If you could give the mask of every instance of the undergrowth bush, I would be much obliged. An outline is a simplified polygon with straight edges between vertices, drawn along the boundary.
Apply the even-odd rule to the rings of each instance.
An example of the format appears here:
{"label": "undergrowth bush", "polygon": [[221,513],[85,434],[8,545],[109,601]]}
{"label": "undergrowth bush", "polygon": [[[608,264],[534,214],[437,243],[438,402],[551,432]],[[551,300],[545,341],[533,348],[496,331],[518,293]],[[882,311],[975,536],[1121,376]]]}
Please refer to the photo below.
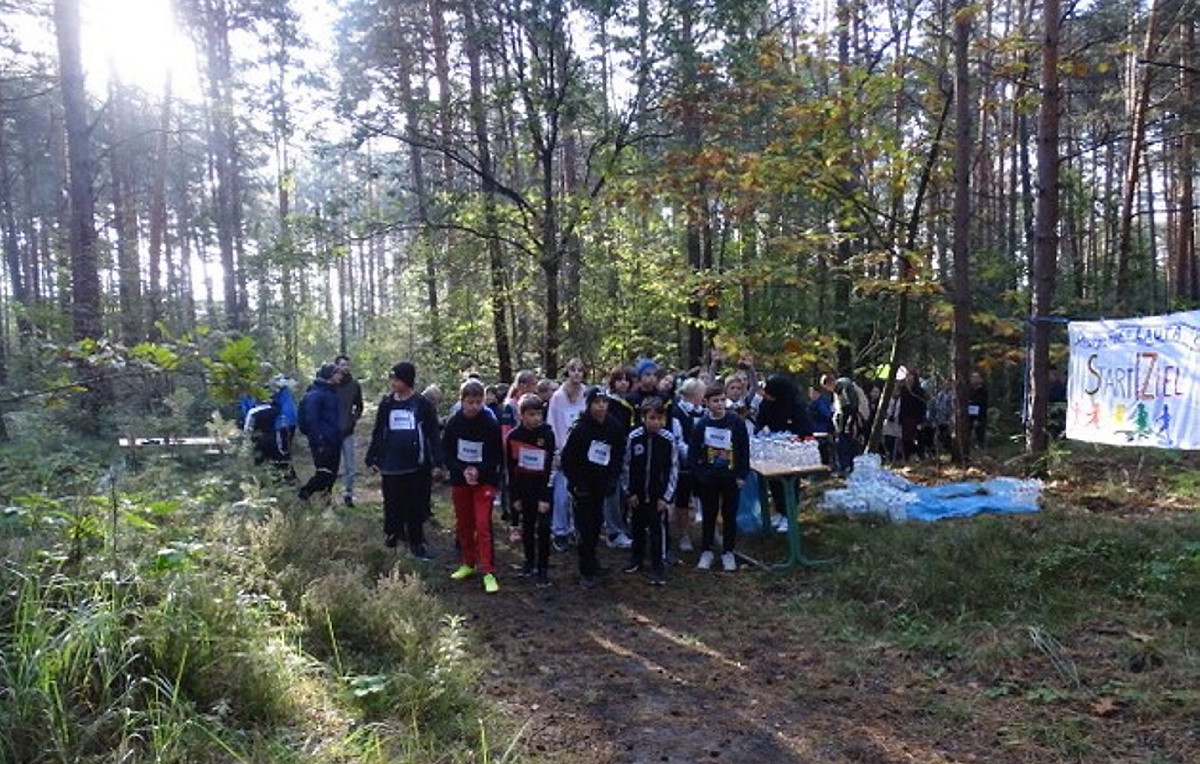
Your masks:
{"label": "undergrowth bush", "polygon": [[372,717],[379,718],[386,713],[406,720],[435,738],[460,739],[474,730],[478,711],[475,688],[480,668],[467,652],[462,621],[445,613],[439,601],[431,595],[417,575],[397,569],[373,582],[364,580],[363,571],[348,565],[313,582],[303,599],[310,647],[316,655],[329,655],[345,678],[355,702]]}
{"label": "undergrowth bush", "polygon": [[481,710],[476,696],[477,664],[469,655],[462,623],[449,615],[407,566],[369,540],[378,537],[378,516],[310,507],[295,500],[293,487],[279,485],[242,454],[188,458],[148,451],[133,460],[106,441],[65,448],[36,438],[0,447],[0,732],[0,761],[229,762],[429,762],[478,760]]}
{"label": "undergrowth bush", "polygon": [[1014,620],[1069,628],[1105,609],[1120,610],[1122,602],[1146,607],[1149,617],[1162,617],[1179,626],[1195,625],[1200,599],[1200,546],[1192,540],[1200,536],[1200,518],[1111,519],[1048,513],[1026,517],[981,517],[962,522],[867,525],[851,522],[833,525],[826,533],[843,546],[859,551],[825,570],[822,577],[837,599],[879,605],[860,612],[877,627],[885,627],[899,609],[913,616],[948,622],[994,623]]}

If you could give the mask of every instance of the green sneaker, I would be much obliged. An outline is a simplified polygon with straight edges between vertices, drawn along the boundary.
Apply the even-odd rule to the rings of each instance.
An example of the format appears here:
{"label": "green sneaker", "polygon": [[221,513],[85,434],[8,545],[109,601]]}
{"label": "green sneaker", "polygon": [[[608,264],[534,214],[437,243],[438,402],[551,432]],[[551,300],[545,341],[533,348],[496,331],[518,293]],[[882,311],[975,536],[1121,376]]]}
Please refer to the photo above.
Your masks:
{"label": "green sneaker", "polygon": [[463,580],[473,575],[475,571],[472,566],[462,565],[454,571],[450,576],[451,580]]}
{"label": "green sneaker", "polygon": [[499,591],[499,585],[497,580],[494,575],[489,573],[483,576],[483,584],[485,592],[492,594]]}

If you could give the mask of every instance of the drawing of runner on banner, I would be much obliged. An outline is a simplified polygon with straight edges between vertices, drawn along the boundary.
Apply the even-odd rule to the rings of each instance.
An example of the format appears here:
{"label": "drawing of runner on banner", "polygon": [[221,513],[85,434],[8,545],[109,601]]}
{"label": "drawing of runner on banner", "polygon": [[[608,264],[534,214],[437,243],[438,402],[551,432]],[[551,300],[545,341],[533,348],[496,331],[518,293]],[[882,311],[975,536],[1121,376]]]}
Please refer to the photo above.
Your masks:
{"label": "drawing of runner on banner", "polygon": [[1200,310],[1159,316],[1120,320],[1078,321],[1069,323],[1070,357],[1068,379],[1068,411],[1066,437],[1076,440],[1117,445],[1132,445],[1200,450],[1200,331]]}

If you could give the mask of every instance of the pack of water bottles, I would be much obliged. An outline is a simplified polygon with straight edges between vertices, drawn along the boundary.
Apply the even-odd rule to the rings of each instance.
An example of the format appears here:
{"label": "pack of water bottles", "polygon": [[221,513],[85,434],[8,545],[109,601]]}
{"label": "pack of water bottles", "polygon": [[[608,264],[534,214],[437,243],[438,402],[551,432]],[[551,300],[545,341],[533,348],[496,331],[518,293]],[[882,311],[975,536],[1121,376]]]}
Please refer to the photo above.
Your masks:
{"label": "pack of water bottles", "polygon": [[826,491],[822,503],[823,511],[841,514],[867,514],[886,517],[894,521],[931,521],[959,517],[967,517],[982,513],[1021,513],[1038,511],[1043,484],[1039,480],[1008,477],[997,477],[981,482],[958,482],[935,486],[920,486],[883,467],[879,455],[867,454],[854,458],[854,469],[847,481],[845,488]]}
{"label": "pack of water bottles", "polygon": [[864,454],[854,458],[854,468],[847,480],[845,488],[826,491],[822,501],[822,510],[830,513],[845,514],[867,514],[885,516],[895,521],[907,520],[907,507],[920,499],[912,492],[913,484],[903,477],[884,468],[878,454]]}
{"label": "pack of water bottles", "polygon": [[800,469],[821,466],[822,462],[817,441],[811,437],[806,438],[784,433],[771,434],[755,436],[750,439],[750,456],[752,462],[767,463],[781,467]]}

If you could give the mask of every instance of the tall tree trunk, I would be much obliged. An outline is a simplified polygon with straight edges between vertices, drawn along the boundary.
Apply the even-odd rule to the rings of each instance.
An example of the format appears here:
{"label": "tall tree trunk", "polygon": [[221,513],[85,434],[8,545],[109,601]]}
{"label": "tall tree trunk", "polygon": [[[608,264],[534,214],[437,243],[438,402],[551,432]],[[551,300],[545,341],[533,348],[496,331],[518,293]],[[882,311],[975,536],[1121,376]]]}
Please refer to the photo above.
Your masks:
{"label": "tall tree trunk", "polygon": [[1178,7],[1179,0],[1155,0],[1148,17],[1144,41],[1139,61],[1144,63],[1132,65],[1131,84],[1133,95],[1130,105],[1129,124],[1129,136],[1122,182],[1121,206],[1118,218],[1119,230],[1116,251],[1117,258],[1115,280],[1117,308],[1125,313],[1131,306],[1130,261],[1133,255],[1133,224],[1138,182],[1141,173],[1140,162],[1145,150],[1147,116],[1152,88],[1158,68],[1149,65],[1157,55],[1161,38],[1159,28],[1163,17],[1172,15]]}
{"label": "tall tree trunk", "polygon": [[97,236],[94,218],[94,197],[85,86],[80,47],[80,19],[78,3],[73,0],[55,0],[54,13],[66,131],[70,184],[70,258],[72,323],[76,339],[99,338],[103,332],[101,297],[96,248]]}
{"label": "tall tree trunk", "polygon": [[[4,260],[7,266],[12,297],[17,306],[16,312],[18,333],[22,343],[31,335],[32,327],[29,317],[31,305],[30,296],[24,276],[17,222],[13,201],[15,194],[5,139],[4,121],[0,112],[0,226],[3,230],[3,246]],[[33,242],[29,241],[26,246],[33,246]]]}
{"label": "tall tree trunk", "polygon": [[396,44],[399,65],[398,84],[401,99],[404,104],[410,167],[416,202],[419,227],[417,248],[424,256],[429,338],[435,354],[440,347],[441,335],[436,256],[436,250],[429,225],[428,196],[422,149],[419,103],[415,100],[411,82],[414,72],[412,51],[407,40],[399,39]]}
{"label": "tall tree trunk", "polygon": [[[679,11],[681,28],[679,46],[680,97],[682,101],[682,137],[685,150],[691,157],[697,157],[702,147],[703,135],[699,108],[700,90],[698,80],[698,52],[695,41],[693,10],[690,3],[682,2]],[[684,200],[685,228],[685,245],[688,267],[694,275],[711,266],[711,260],[706,258],[704,243],[706,230],[709,226],[706,183],[698,178],[689,184],[689,193]],[[706,315],[705,304],[712,297],[697,285],[688,299],[687,356],[686,367],[701,365],[705,355],[705,335],[703,324]]]}
{"label": "tall tree trunk", "polygon": [[490,284],[489,302],[492,313],[492,328],[501,380],[513,380],[514,366],[509,339],[504,257],[498,232],[496,188],[491,143],[485,106],[480,51],[482,46],[476,21],[474,3],[468,2],[463,7],[465,34],[464,45],[468,59],[470,96],[470,112],[480,172],[480,189],[483,196],[484,233],[488,256]]}
{"label": "tall tree trunk", "polygon": [[970,265],[971,201],[970,197],[971,155],[971,118],[970,77],[968,57],[971,32],[971,11],[964,0],[958,0],[954,14],[955,84],[954,94],[956,119],[954,172],[955,179],[953,263],[953,360],[956,396],[955,437],[957,459],[965,465],[970,451],[970,421],[966,415],[969,395],[971,325]]}
{"label": "tall tree trunk", "polygon": [[[1193,304],[1200,299],[1200,277],[1198,273],[1196,251],[1194,177],[1196,172],[1195,159],[1195,130],[1200,121],[1194,119],[1182,126],[1178,156],[1177,245],[1175,281],[1178,295],[1186,304]],[[1183,18],[1180,25],[1180,104],[1195,106],[1197,97],[1196,88],[1195,19]]]}
{"label": "tall tree trunk", "polygon": [[[851,222],[854,216],[853,201],[855,190],[853,181],[849,179],[842,182],[841,197],[842,201],[837,210],[838,239],[835,251],[833,285],[834,323],[838,333],[845,341],[837,344],[837,367],[840,375],[853,375],[853,348],[849,342],[850,334],[851,277],[849,271],[849,265],[853,250],[852,240],[854,233]],[[849,0],[839,0],[837,8],[838,85],[841,100],[840,115],[841,129],[846,138],[847,160],[852,142],[850,138],[853,128],[850,115],[851,83],[851,55],[850,36],[853,11]]]}
{"label": "tall tree trunk", "polygon": [[168,221],[166,198],[166,183],[169,164],[170,130],[172,115],[172,94],[171,81],[169,75],[164,88],[160,124],[160,130],[157,141],[149,221],[149,229],[147,315],[150,339],[155,341],[162,340],[161,323],[163,319],[163,289],[162,278],[164,258],[164,246]]}
{"label": "tall tree trunk", "polygon": [[1042,102],[1040,106],[1037,148],[1038,184],[1035,246],[1033,254],[1031,311],[1033,339],[1030,369],[1030,403],[1026,436],[1028,453],[1039,459],[1048,447],[1047,418],[1049,395],[1050,339],[1053,326],[1051,319],[1057,265],[1060,180],[1059,175],[1060,152],[1058,147],[1061,101],[1058,67],[1061,26],[1061,0],[1044,0],[1041,71]]}
{"label": "tall tree trunk", "polygon": [[125,128],[128,110],[123,88],[119,82],[113,82],[109,90],[109,121],[112,139],[109,149],[110,178],[113,207],[113,227],[117,240],[116,244],[121,338],[129,347],[141,341],[143,333],[142,323],[141,274],[138,239],[137,210],[134,191],[132,160],[128,144],[132,137],[129,130]]}

